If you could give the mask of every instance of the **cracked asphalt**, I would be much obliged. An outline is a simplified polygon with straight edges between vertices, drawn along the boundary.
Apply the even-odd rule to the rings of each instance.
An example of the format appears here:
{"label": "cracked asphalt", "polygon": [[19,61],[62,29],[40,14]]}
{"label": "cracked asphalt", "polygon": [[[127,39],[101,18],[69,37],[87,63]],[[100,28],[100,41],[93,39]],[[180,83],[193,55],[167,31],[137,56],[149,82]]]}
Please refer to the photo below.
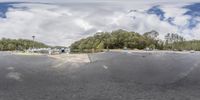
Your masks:
{"label": "cracked asphalt", "polygon": [[25,55],[27,56],[19,55],[15,55],[4,52],[0,52],[0,100],[199,100],[200,98],[200,58],[200,53],[147,53],[115,52],[110,52],[91,54],[88,55],[91,61],[90,63],[82,62],[66,62],[56,67],[53,66],[60,64],[60,61],[44,55],[37,56]]}

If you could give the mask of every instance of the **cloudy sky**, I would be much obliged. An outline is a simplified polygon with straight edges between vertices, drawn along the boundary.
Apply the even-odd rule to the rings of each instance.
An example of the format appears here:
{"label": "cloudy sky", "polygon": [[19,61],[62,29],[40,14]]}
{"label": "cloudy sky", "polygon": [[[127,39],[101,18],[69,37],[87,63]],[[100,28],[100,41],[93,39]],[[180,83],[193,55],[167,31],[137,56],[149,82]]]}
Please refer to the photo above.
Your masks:
{"label": "cloudy sky", "polygon": [[57,45],[68,46],[75,41],[81,38],[86,37],[92,35],[96,32],[106,31],[110,31],[118,29],[125,29],[125,30],[138,32],[142,34],[148,31],[155,30],[160,33],[160,38],[163,39],[164,35],[170,32],[177,33],[183,36],[188,40],[193,39],[200,39],[200,1],[196,0],[34,0],[34,2],[29,0],[0,0],[0,38],[20,38],[31,39],[31,35],[35,35],[37,41],[40,41],[50,45]]}

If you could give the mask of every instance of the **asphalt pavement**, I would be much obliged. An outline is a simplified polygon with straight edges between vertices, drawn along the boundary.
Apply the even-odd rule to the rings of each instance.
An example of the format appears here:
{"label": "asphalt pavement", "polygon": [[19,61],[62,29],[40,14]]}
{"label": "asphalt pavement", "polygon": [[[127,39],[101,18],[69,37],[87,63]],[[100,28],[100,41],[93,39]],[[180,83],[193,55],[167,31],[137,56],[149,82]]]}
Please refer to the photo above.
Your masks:
{"label": "asphalt pavement", "polygon": [[114,52],[106,52],[102,53],[88,54],[91,61],[89,63],[83,62],[65,62],[61,64],[61,62],[48,56],[42,55],[33,56],[29,55],[24,56],[22,55],[14,55],[10,53],[0,52],[0,100],[199,100],[200,98],[200,61],[200,53],[158,53]]}

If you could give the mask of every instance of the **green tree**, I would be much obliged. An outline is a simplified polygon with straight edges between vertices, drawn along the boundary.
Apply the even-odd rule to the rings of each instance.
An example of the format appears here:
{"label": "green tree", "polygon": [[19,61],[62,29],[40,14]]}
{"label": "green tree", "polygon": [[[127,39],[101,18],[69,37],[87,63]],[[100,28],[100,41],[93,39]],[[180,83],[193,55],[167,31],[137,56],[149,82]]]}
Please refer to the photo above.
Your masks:
{"label": "green tree", "polygon": [[3,51],[8,51],[6,50],[10,51],[17,50],[21,50],[28,49],[33,47],[33,44],[35,44],[35,47],[38,48],[47,47],[51,47],[40,42],[30,40],[24,39],[17,39],[19,40],[15,39],[10,39],[2,38],[0,41],[0,50]]}

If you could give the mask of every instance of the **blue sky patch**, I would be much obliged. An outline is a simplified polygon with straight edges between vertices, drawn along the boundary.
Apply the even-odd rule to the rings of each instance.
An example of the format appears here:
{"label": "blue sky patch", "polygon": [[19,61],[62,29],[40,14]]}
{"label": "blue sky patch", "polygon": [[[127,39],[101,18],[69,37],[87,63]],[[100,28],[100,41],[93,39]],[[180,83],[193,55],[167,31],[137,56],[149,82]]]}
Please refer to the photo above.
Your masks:
{"label": "blue sky patch", "polygon": [[182,7],[189,10],[185,13],[183,14],[185,15],[189,15],[193,17],[200,17],[200,3],[196,3],[189,5]]}
{"label": "blue sky patch", "polygon": [[8,12],[9,8],[18,9],[23,9],[24,10],[28,8],[26,7],[15,7],[14,4],[19,4],[24,3],[26,2],[2,2],[4,3],[0,3],[0,18],[7,18],[6,13]]}
{"label": "blue sky patch", "polygon": [[174,21],[174,17],[170,17],[166,18],[165,16],[165,12],[161,9],[159,5],[155,5],[157,6],[154,6],[147,10],[148,15],[149,14],[153,14],[157,16],[158,16],[161,21],[165,21],[172,25],[176,25],[172,22]]}
{"label": "blue sky patch", "polygon": [[172,22],[174,21],[174,17],[170,17],[166,19],[167,22],[172,25],[176,25]]}
{"label": "blue sky patch", "polygon": [[189,22],[188,28],[192,29],[193,28],[197,26],[200,22],[200,21],[199,21],[195,18],[200,17],[200,3],[196,3],[189,5],[182,7],[189,10],[185,13],[183,14],[186,15],[190,16],[192,17],[188,20]]}
{"label": "blue sky patch", "polygon": [[157,15],[160,19],[160,20],[164,20],[165,18],[164,14],[166,13],[161,9],[160,10],[160,6],[158,5],[157,5],[152,7],[146,12],[149,14],[153,14]]}
{"label": "blue sky patch", "polygon": [[2,18],[6,18],[6,12],[7,12],[9,8],[14,8],[14,6],[10,3],[0,3],[0,17]]}

